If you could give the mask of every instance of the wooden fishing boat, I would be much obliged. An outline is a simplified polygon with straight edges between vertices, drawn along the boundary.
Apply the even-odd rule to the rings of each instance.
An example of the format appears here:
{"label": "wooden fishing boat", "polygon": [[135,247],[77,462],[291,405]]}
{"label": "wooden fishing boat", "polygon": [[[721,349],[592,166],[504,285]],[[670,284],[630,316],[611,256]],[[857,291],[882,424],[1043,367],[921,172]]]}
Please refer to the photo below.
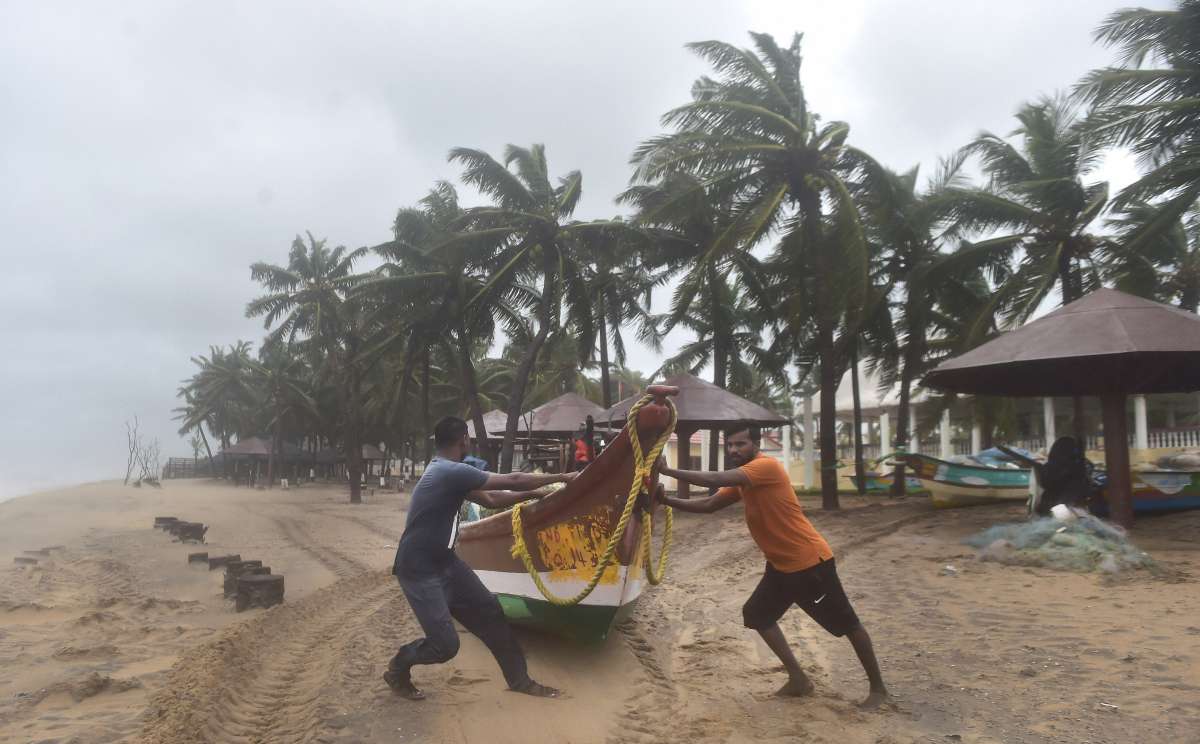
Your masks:
{"label": "wooden fishing boat", "polygon": [[[676,395],[679,389],[655,385],[648,390],[649,399],[628,420],[624,429],[574,480],[561,489],[520,509],[521,532],[532,564],[545,588],[558,597],[573,597],[586,587],[599,569],[609,540],[620,520],[631,491],[637,495],[630,520],[618,539],[614,558],[603,569],[593,590],[577,604],[559,605],[548,599],[520,558],[514,557],[514,523],[511,509],[461,526],[456,551],[497,597],[509,621],[582,641],[603,641],[612,626],[629,614],[648,582],[641,548],[644,520],[652,503],[649,494],[658,487],[657,463],[650,459],[657,441],[665,442],[673,428],[674,409],[665,396]],[[633,486],[636,464],[629,427],[636,426],[643,459],[656,466],[635,490]]]}
{"label": "wooden fishing boat", "polygon": [[[864,476],[866,492],[879,492],[890,491],[894,482],[894,470],[887,467],[890,456],[885,456],[871,463],[872,470],[867,471]],[[909,493],[922,489],[921,481],[911,475],[906,475],[905,481],[906,489]],[[857,475],[849,475],[850,481],[857,486]]]}
{"label": "wooden fishing boat", "polygon": [[993,503],[1028,501],[1030,492],[1030,469],[1004,469],[953,463],[921,454],[905,454],[895,456],[903,459],[924,488],[930,492],[931,502],[936,508],[952,508]]}
{"label": "wooden fishing boat", "polygon": [[[1132,471],[1133,507],[1135,514],[1151,514],[1200,509],[1200,472],[1172,471],[1136,471]],[[1102,500],[1093,506],[1092,511],[1100,516],[1107,516],[1107,500]]]}

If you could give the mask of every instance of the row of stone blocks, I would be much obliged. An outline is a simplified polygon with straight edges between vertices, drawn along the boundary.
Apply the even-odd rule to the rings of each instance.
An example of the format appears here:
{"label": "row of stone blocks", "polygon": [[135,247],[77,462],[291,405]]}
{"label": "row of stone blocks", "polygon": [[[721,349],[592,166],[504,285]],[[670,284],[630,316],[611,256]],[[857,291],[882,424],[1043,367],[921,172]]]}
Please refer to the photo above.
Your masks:
{"label": "row of stone blocks", "polygon": [[242,560],[240,554],[217,556],[210,556],[206,553],[191,553],[188,557],[189,563],[207,563],[209,571],[224,567],[225,573],[223,587],[225,597],[234,600],[237,613],[255,607],[267,608],[283,602],[284,593],[284,575],[271,574],[270,567],[263,566],[260,560]]}
{"label": "row of stone blocks", "polygon": [[58,545],[43,548],[23,551],[23,555],[14,557],[14,565],[34,566],[38,564],[39,560],[50,557],[51,552],[63,549],[64,546]]}
{"label": "row of stone blocks", "polygon": [[169,516],[159,516],[154,518],[154,527],[165,531],[177,538],[182,542],[190,542],[203,543],[208,527],[202,523],[185,521]]}

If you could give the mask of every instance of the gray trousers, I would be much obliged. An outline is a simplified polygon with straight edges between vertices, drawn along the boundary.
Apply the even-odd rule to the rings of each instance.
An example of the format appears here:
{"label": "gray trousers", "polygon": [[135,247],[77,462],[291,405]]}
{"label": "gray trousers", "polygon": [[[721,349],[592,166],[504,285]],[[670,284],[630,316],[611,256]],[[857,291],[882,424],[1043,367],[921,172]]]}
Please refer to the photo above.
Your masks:
{"label": "gray trousers", "polygon": [[426,637],[405,644],[390,662],[390,668],[406,671],[415,665],[445,663],[457,654],[460,644],[452,619],[456,620],[485,644],[497,661],[510,688],[520,687],[529,681],[525,657],[497,600],[487,589],[469,566],[455,555],[447,566],[436,573],[415,577],[399,575],[397,579]]}

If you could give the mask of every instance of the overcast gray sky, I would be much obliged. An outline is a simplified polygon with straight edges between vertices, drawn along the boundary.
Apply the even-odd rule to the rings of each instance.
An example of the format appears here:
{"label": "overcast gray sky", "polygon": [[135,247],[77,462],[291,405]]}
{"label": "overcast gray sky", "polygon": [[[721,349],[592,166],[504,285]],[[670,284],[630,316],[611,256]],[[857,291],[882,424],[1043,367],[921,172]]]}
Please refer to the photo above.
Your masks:
{"label": "overcast gray sky", "polygon": [[[259,259],[283,262],[292,237],[304,229],[352,247],[384,240],[396,208],[420,198],[434,180],[458,175],[444,160],[451,146],[474,146],[498,153],[505,143],[544,142],[555,175],[577,168],[585,174],[580,218],[610,216],[629,175],[628,158],[637,142],[657,132],[660,113],[686,100],[690,84],[705,69],[682,45],[711,37],[748,45],[747,29],[769,31],[785,42],[794,30],[805,32],[805,84],[816,112],[852,123],[851,140],[895,168],[934,161],[985,128],[1007,133],[1020,102],[1069,86],[1086,70],[1106,63],[1112,55],[1091,42],[1091,30],[1112,10],[1132,3],[1109,0],[1010,0],[705,2],[678,0],[646,2],[343,2],[338,4],[191,2],[1,2],[0,22],[0,223],[4,234],[0,305],[0,499],[56,484],[122,476],[124,420],[136,413],[167,454],[191,454],[170,419],[178,383],[192,372],[188,356],[238,339],[259,340],[262,326],[244,318],[244,304],[257,293],[247,266]],[[638,349],[631,365],[649,371],[659,360]],[[1114,163],[1112,178],[1128,179],[1130,163]]]}

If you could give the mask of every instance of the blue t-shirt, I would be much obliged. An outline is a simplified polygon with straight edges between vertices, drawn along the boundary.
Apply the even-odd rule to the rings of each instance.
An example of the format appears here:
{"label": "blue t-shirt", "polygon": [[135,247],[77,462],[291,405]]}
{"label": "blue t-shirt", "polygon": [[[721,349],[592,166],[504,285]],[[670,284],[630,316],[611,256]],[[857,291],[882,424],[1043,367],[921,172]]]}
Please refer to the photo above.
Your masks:
{"label": "blue t-shirt", "polygon": [[421,576],[436,572],[450,562],[457,537],[460,510],[468,492],[482,487],[489,477],[488,473],[462,463],[435,457],[429,464],[412,492],[404,532],[398,545],[393,571],[396,575]]}

